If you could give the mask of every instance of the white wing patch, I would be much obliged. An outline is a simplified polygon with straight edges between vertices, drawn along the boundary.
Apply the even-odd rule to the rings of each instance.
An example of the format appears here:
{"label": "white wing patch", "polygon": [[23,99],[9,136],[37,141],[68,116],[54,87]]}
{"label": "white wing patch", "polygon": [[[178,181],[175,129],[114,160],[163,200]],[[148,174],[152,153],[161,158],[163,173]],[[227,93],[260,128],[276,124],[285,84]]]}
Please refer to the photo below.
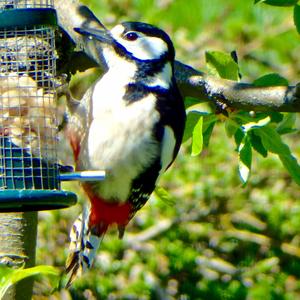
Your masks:
{"label": "white wing patch", "polygon": [[162,142],[161,159],[161,163],[162,167],[159,176],[157,180],[158,181],[161,175],[165,172],[167,168],[173,160],[174,150],[176,143],[176,141],[174,133],[171,127],[169,126],[165,126],[164,129],[164,133]]}

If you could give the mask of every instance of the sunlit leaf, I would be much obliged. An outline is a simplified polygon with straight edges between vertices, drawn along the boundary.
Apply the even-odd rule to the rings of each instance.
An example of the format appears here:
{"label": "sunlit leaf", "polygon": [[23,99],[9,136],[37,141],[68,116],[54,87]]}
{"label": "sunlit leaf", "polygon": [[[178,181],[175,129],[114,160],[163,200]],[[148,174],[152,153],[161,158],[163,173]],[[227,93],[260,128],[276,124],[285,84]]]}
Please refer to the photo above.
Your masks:
{"label": "sunlit leaf", "polygon": [[198,121],[194,128],[192,138],[192,156],[195,156],[200,154],[203,148],[203,135],[202,131],[203,125],[203,116],[201,116]]}
{"label": "sunlit leaf", "polygon": [[59,277],[59,271],[55,268],[51,266],[41,265],[42,266],[31,267],[33,268],[21,269],[1,268],[0,274],[5,277],[1,277],[0,284],[1,282],[0,291],[0,299],[2,299],[9,288],[13,285],[24,279],[32,276],[41,275],[51,276],[56,278],[57,279],[57,283],[58,285]]}
{"label": "sunlit leaf", "polygon": [[255,128],[260,128],[265,126],[269,123],[270,123],[271,120],[269,116],[268,116],[265,118],[257,121],[246,123],[248,124],[243,124],[242,127],[243,131],[246,132],[247,132]]}
{"label": "sunlit leaf", "polygon": [[246,183],[248,180],[250,175],[252,160],[252,149],[251,144],[247,136],[245,136],[245,137],[240,145],[238,149],[239,157],[239,174],[241,179],[243,183]]}
{"label": "sunlit leaf", "polygon": [[154,193],[157,198],[163,202],[169,204],[169,205],[173,205],[174,203],[174,199],[167,190],[160,186],[157,186],[155,189]]}
{"label": "sunlit leaf", "polygon": [[238,81],[239,79],[239,70],[238,65],[231,56],[231,55],[223,52],[215,51],[207,51],[205,54],[207,66],[212,74],[217,75],[218,75],[222,78]]}

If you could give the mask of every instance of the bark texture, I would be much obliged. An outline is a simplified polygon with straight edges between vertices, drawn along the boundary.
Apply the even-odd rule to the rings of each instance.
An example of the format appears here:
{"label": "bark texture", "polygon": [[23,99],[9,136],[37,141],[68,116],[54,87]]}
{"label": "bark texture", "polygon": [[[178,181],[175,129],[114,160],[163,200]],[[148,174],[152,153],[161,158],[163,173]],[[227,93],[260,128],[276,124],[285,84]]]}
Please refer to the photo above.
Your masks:
{"label": "bark texture", "polygon": [[[35,265],[35,255],[37,232],[37,212],[24,212],[20,213],[0,213],[0,264],[15,268],[19,268],[25,265],[25,267],[31,267]],[[27,300],[31,299],[32,295],[33,279],[31,278],[22,281],[10,289],[5,296],[4,300]]]}

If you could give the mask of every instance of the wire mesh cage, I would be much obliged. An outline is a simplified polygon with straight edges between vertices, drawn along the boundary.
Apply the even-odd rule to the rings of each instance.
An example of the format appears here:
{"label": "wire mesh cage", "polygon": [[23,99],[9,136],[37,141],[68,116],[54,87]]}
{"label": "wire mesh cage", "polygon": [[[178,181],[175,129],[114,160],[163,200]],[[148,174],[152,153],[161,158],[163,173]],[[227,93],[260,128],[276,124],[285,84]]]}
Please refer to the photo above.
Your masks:
{"label": "wire mesh cage", "polygon": [[13,9],[30,8],[53,8],[54,4],[54,1],[52,0],[1,0],[0,2],[2,10],[3,9],[8,9],[15,8]]}
{"label": "wire mesh cage", "polygon": [[76,201],[76,196],[71,193],[60,191],[59,171],[57,161],[57,130],[61,117],[58,113],[56,102],[56,88],[59,83],[56,77],[55,27],[56,17],[53,7],[53,1],[41,0],[0,0],[0,137],[0,210],[35,210],[56,208],[69,206]]}

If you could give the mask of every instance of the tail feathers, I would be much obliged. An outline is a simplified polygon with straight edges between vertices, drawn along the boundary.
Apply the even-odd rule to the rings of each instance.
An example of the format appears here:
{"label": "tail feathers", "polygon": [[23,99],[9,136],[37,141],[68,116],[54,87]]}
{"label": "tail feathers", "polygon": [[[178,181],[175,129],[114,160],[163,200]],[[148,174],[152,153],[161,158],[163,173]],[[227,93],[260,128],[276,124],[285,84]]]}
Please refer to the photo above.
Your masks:
{"label": "tail feathers", "polygon": [[66,287],[69,287],[77,277],[79,277],[89,268],[90,268],[96,256],[98,248],[102,240],[107,228],[102,228],[101,232],[96,232],[96,234],[93,232],[95,231],[88,227],[89,221],[89,210],[85,209],[82,215],[79,215],[72,227],[70,234],[70,239],[69,254],[66,263],[66,271],[69,277]]}

